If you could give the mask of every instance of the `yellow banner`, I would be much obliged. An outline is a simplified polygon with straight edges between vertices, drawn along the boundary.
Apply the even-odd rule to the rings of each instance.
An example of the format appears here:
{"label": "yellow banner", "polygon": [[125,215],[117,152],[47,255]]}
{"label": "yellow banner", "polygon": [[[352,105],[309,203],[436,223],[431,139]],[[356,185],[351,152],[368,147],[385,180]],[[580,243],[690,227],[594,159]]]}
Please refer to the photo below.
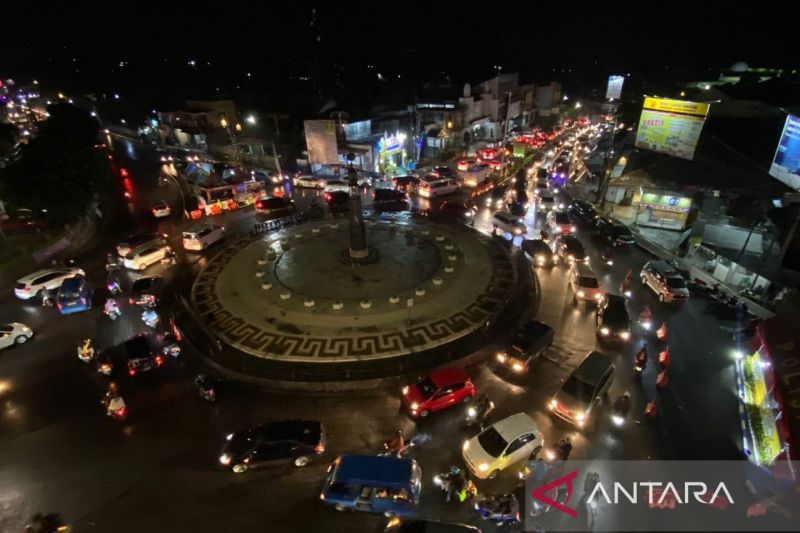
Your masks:
{"label": "yellow banner", "polygon": [[673,113],[689,114],[704,117],[708,114],[709,104],[671,99],[658,98],[650,97],[646,97],[644,103],[643,109]]}

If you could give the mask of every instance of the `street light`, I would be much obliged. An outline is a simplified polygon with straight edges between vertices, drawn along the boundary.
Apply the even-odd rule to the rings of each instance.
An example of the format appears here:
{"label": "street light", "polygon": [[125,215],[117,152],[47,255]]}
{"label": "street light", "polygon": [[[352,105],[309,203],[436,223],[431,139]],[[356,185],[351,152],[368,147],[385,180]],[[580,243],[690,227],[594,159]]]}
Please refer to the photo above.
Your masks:
{"label": "street light", "polygon": [[575,107],[576,109],[580,109],[582,107],[580,102],[576,102]]}
{"label": "street light", "polygon": [[240,123],[237,123],[235,126],[235,131],[240,132],[242,129],[242,127]]}
{"label": "street light", "polygon": [[221,117],[220,123],[221,127],[226,128],[227,128],[228,124],[227,120],[223,117],[222,119]]}
{"label": "street light", "polygon": [[251,114],[246,117],[246,121],[248,124],[255,125],[256,123],[256,117],[252,114]]}

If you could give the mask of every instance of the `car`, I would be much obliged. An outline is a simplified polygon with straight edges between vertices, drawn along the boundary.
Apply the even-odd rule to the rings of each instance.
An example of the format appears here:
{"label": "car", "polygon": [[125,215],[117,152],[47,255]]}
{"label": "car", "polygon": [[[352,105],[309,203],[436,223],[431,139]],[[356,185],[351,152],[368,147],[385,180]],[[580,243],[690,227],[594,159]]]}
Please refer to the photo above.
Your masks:
{"label": "car", "polygon": [[171,213],[171,209],[169,205],[165,202],[158,202],[152,206],[151,211],[155,218],[162,218],[169,217]]}
{"label": "car", "polygon": [[325,433],[323,425],[319,421],[296,420],[285,420],[283,421],[269,422],[250,428],[241,430],[228,434],[219,456],[219,464],[235,473],[243,473],[252,468],[283,463],[291,463],[299,467],[307,465],[311,459],[323,453],[325,449]]}
{"label": "car", "polygon": [[72,267],[54,268],[40,270],[18,279],[14,290],[16,297],[23,300],[27,300],[36,297],[41,297],[41,291],[45,290],[52,291],[58,289],[64,280],[77,276],[85,276],[83,269]]}
{"label": "car", "polygon": [[153,344],[145,334],[141,333],[126,340],[122,345],[127,365],[129,376],[133,377],[138,373],[152,370],[163,365],[164,361],[163,356],[158,352]]}
{"label": "car", "polygon": [[[463,177],[462,181],[464,186],[472,188],[475,188],[488,182],[491,176],[488,173],[478,172],[476,173],[471,173],[468,175]],[[473,191],[473,194],[480,194],[480,191]]]}
{"label": "car", "polygon": [[558,204],[555,197],[550,194],[541,193],[537,195],[538,199],[538,208],[541,213],[545,213],[558,207]]}
{"label": "car", "polygon": [[499,154],[499,150],[495,148],[488,148],[479,151],[480,158],[484,160],[491,160],[496,158]]}
{"label": "car", "polygon": [[560,418],[581,428],[585,427],[593,419],[592,415],[596,407],[607,393],[612,384],[615,372],[615,367],[610,358],[601,352],[591,351],[571,373],[558,390],[548,404],[550,411]]}
{"label": "car", "polygon": [[155,307],[159,301],[159,297],[163,283],[163,278],[156,276],[149,276],[136,279],[131,286],[131,293],[128,304],[146,307]]}
{"label": "car", "polygon": [[527,239],[522,242],[521,247],[522,250],[533,264],[537,266],[554,266],[558,261],[558,255],[555,255],[547,243],[540,239]]}
{"label": "car", "polygon": [[564,264],[571,264],[576,262],[589,263],[589,258],[581,242],[575,237],[571,235],[563,235],[556,238],[553,243],[553,251],[558,254]]}
{"label": "car", "polygon": [[505,212],[496,212],[493,216],[491,220],[493,231],[499,229],[504,232],[513,235],[523,235],[527,233],[527,227],[518,217]]}
{"label": "car", "polygon": [[547,181],[537,180],[535,187],[533,192],[535,196],[546,195],[549,191],[549,184]]}
{"label": "car", "polygon": [[471,225],[473,224],[475,215],[477,211],[474,207],[471,207],[459,202],[451,201],[443,201],[436,213],[436,217],[442,219],[455,221]]}
{"label": "car", "polygon": [[124,267],[133,270],[144,270],[150,266],[159,262],[169,257],[171,253],[171,248],[166,245],[157,245],[144,245],[132,251],[126,255],[123,261]]}
{"label": "car", "polygon": [[552,344],[554,336],[554,329],[546,324],[532,319],[518,327],[505,350],[496,353],[495,358],[502,368],[506,368],[517,374],[527,373],[531,366]]}
{"label": "car", "polygon": [[575,233],[578,230],[573,221],[566,212],[554,210],[547,213],[546,222],[550,229],[553,235],[570,235]]}
{"label": "car", "polygon": [[627,246],[635,244],[635,239],[632,233],[627,226],[616,220],[606,217],[597,217],[595,221],[595,229],[599,239],[612,246]]}
{"label": "car", "polygon": [[597,216],[597,214],[592,204],[588,202],[580,200],[572,200],[567,206],[566,210],[572,218],[581,224],[593,224]]}
{"label": "car", "polygon": [[167,240],[166,235],[158,233],[140,233],[127,236],[123,241],[117,244],[116,248],[117,254],[121,257],[125,256],[136,248],[146,245],[157,245],[166,244]]}
{"label": "car", "polygon": [[674,269],[672,265],[662,260],[657,261],[649,261],[643,267],[640,273],[640,278],[643,284],[651,289],[656,295],[660,302],[672,302],[681,303],[687,301],[689,297],[689,292],[685,280],[678,271]]}
{"label": "car", "polygon": [[407,197],[406,193],[392,189],[380,188],[373,191],[373,203],[375,204],[394,203],[406,201]]}
{"label": "car", "polygon": [[538,168],[540,169],[537,169],[536,177],[538,182],[544,182],[546,185],[549,175],[549,173],[547,169],[543,168]]}
{"label": "car", "polygon": [[260,214],[275,218],[286,216],[296,213],[296,208],[292,199],[276,196],[269,196],[255,201],[255,209],[257,214]]}
{"label": "car", "polygon": [[476,165],[476,161],[473,159],[465,159],[459,161],[457,165],[457,170],[466,172],[472,169]]}
{"label": "car", "polygon": [[478,435],[464,442],[462,446],[462,456],[467,467],[473,476],[479,479],[493,479],[501,471],[521,461],[526,460],[534,453],[541,450],[544,445],[543,436],[537,425],[530,416],[524,413],[517,413],[497,422],[481,431]]}
{"label": "car", "polygon": [[481,533],[477,527],[461,523],[449,522],[443,522],[438,520],[424,519],[420,519],[402,520],[398,517],[391,517],[384,530],[384,533]]}
{"label": "car", "polygon": [[391,179],[394,185],[395,189],[408,193],[416,193],[420,182],[420,179],[414,176],[397,176]]}
{"label": "car", "polygon": [[596,334],[602,340],[615,340],[627,341],[631,339],[630,323],[630,319],[627,307],[627,300],[624,296],[607,293],[599,300],[596,318]]}
{"label": "car", "polygon": [[335,191],[325,193],[324,197],[330,212],[344,212],[349,210],[349,192]]}
{"label": "car", "polygon": [[459,183],[453,179],[441,179],[432,182],[424,181],[421,182],[419,188],[419,195],[426,198],[433,198],[459,191],[461,187]]}
{"label": "car", "polygon": [[328,180],[324,188],[324,192],[349,192],[350,189],[348,181],[339,179],[335,180]]}
{"label": "car", "polygon": [[56,305],[62,315],[71,314],[91,309],[94,292],[89,282],[84,275],[76,275],[63,281],[58,291],[56,298]]}
{"label": "car", "polygon": [[47,219],[42,216],[36,216],[30,209],[21,209],[4,218],[0,218],[0,228],[3,234],[8,235],[27,233],[32,233],[47,230],[49,226]]}
{"label": "car", "polygon": [[501,169],[503,165],[502,161],[496,160],[491,160],[487,162],[487,163],[490,169],[497,170]]}
{"label": "car", "polygon": [[431,173],[436,175],[440,178],[446,178],[451,177],[455,174],[452,169],[446,166],[436,166],[432,169]]}
{"label": "car", "polygon": [[188,251],[201,251],[225,238],[225,228],[214,224],[201,224],[190,229],[182,233],[182,244],[184,249]]}
{"label": "car", "polygon": [[580,300],[589,303],[598,303],[603,294],[598,277],[592,269],[586,264],[575,262],[570,267],[568,284],[573,294],[573,300],[576,305]]}
{"label": "car", "polygon": [[471,401],[476,394],[474,385],[466,372],[459,368],[445,368],[433,372],[418,382],[403,388],[403,401],[406,408],[412,417],[426,417],[432,412],[438,411],[452,406]]}
{"label": "car", "polygon": [[294,179],[294,187],[303,188],[311,188],[323,190],[327,182],[323,179],[310,175],[302,175]]}
{"label": "car", "polygon": [[0,325],[0,349],[7,348],[16,344],[22,344],[28,341],[33,336],[33,332],[31,328],[24,324],[15,322],[6,324]]}

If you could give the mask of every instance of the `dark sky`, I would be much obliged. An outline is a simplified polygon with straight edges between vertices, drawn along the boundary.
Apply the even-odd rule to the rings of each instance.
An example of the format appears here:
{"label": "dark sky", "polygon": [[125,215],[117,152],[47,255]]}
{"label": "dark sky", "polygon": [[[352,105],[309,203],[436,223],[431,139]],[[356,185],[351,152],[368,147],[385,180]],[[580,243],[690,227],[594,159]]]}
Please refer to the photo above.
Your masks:
{"label": "dark sky", "polygon": [[5,3],[0,59],[0,76],[27,76],[99,90],[126,90],[168,98],[216,95],[268,94],[278,108],[298,96],[326,98],[337,93],[370,94],[371,89],[409,88],[449,79],[457,84],[488,78],[501,66],[504,72],[520,71],[525,79],[602,78],[613,72],[673,70],[692,67],[718,68],[742,59],[752,66],[797,66],[797,40],[789,21],[798,21],[796,3],[730,1],[717,7],[700,0],[692,3],[658,2],[546,2],[522,2],[471,3],[419,2],[319,2],[311,27],[313,4],[302,2],[175,1],[163,2],[104,2],[91,9],[69,2],[26,1]]}

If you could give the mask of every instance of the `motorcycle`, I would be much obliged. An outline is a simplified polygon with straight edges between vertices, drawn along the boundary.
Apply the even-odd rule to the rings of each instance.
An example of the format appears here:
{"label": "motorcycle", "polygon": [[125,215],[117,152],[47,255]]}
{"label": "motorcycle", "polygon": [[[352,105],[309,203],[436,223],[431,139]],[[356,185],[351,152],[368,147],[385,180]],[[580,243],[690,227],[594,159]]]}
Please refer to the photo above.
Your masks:
{"label": "motorcycle", "polygon": [[120,421],[124,420],[127,415],[127,408],[125,403],[120,395],[108,395],[101,401],[106,407],[108,416]]}
{"label": "motorcycle", "polygon": [[115,321],[121,316],[121,312],[119,308],[113,300],[108,300],[104,307],[103,314],[107,316],[110,320]]}
{"label": "motorcycle", "polygon": [[69,530],[68,526],[60,516],[56,513],[51,513],[45,514],[37,513],[32,518],[31,523],[25,526],[26,533],[63,533]]}
{"label": "motorcycle", "polygon": [[653,319],[652,314],[648,306],[645,306],[642,310],[639,315],[639,323],[644,330],[647,331],[651,330],[653,323]]}
{"label": "motorcycle", "polygon": [[617,428],[621,428],[625,425],[630,409],[630,394],[626,392],[615,401],[610,415],[613,426]]}
{"label": "motorcycle", "polygon": [[468,407],[464,423],[467,428],[476,426],[482,429],[487,418],[495,410],[495,404],[491,401],[486,402],[477,402],[475,405]]}
{"label": "motorcycle", "polygon": [[601,257],[602,261],[608,266],[613,266],[614,262],[613,257],[610,251],[607,250],[602,252]]}
{"label": "motorcycle", "polygon": [[472,480],[467,477],[463,470],[453,466],[450,471],[441,473],[434,476],[433,481],[434,485],[440,488],[447,496],[447,502],[454,495],[458,497],[458,501],[463,502],[477,495],[477,488]]}
{"label": "motorcycle", "polygon": [[201,374],[196,377],[195,382],[199,397],[210,402],[215,402],[216,398],[216,392],[213,380],[205,375]]}
{"label": "motorcycle", "polygon": [[634,375],[637,377],[641,377],[646,367],[647,361],[649,357],[646,346],[644,346],[636,355],[634,361]]}
{"label": "motorcycle", "polygon": [[[543,493],[543,496],[553,501],[563,505],[568,501],[569,492],[567,488],[563,483]],[[534,498],[529,511],[530,516],[538,516],[548,512],[552,506],[538,499]]]}
{"label": "motorcycle", "polygon": [[144,323],[151,328],[156,329],[160,322],[160,318],[156,311],[152,309],[147,309],[142,313],[141,318]]}
{"label": "motorcycle", "polygon": [[119,295],[122,291],[119,282],[113,279],[107,281],[106,287],[109,293],[113,296]]}
{"label": "motorcycle", "polygon": [[491,521],[500,526],[510,524],[515,524],[519,522],[519,502],[513,494],[507,494],[499,495],[493,494],[490,496],[479,499],[473,506],[473,512],[482,519]]}
{"label": "motorcycle", "polygon": [[95,350],[91,345],[91,341],[85,341],[77,346],[77,353],[78,357],[81,361],[85,363],[89,363],[94,358],[95,354]]}
{"label": "motorcycle", "polygon": [[107,353],[101,353],[98,358],[97,365],[97,372],[109,378],[113,370],[113,364],[110,357]]}

